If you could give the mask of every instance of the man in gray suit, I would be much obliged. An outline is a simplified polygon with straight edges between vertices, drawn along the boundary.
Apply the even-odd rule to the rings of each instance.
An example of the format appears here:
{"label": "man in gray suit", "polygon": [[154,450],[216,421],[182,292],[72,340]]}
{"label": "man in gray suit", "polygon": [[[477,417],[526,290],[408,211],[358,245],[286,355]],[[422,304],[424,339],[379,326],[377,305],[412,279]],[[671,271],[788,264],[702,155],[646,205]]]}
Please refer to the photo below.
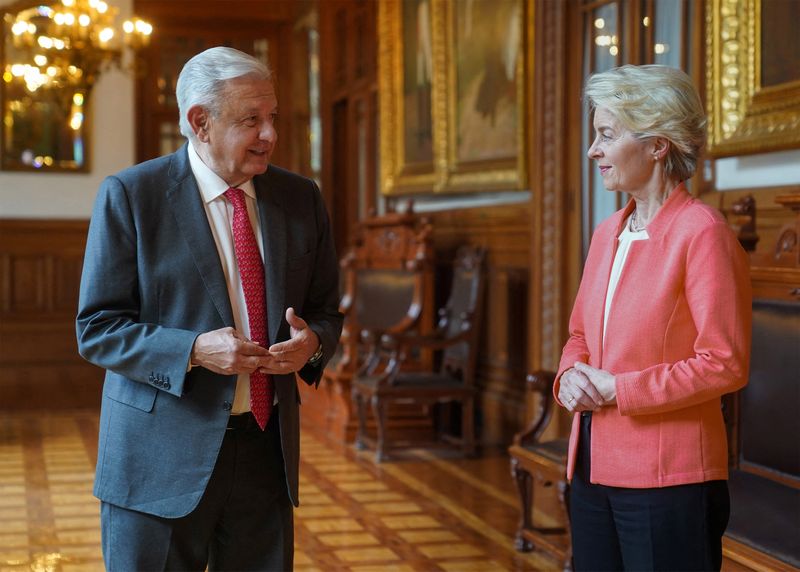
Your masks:
{"label": "man in gray suit", "polygon": [[293,507],[298,505],[299,419],[295,372],[309,385],[319,381],[323,367],[334,351],[343,325],[338,308],[337,262],[324,203],[314,182],[268,164],[277,139],[274,124],[278,105],[269,69],[260,61],[234,49],[212,48],[192,58],[181,71],[177,86],[181,131],[189,140],[178,152],[138,165],[107,178],[100,187],[90,225],[76,322],[80,355],[107,370],[103,391],[98,454],[94,493],[100,498],[103,553],[108,570],[291,570],[293,554]]}

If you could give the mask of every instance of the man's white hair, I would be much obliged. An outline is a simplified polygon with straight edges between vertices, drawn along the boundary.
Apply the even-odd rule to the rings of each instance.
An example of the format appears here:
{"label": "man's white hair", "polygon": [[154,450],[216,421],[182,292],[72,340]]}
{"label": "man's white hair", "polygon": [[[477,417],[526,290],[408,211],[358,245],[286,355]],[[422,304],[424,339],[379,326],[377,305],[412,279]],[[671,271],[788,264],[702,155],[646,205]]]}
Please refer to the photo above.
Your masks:
{"label": "man's white hair", "polygon": [[259,79],[272,80],[272,72],[265,63],[248,54],[229,47],[212,47],[194,56],[185,64],[179,75],[176,88],[176,95],[179,111],[179,122],[180,132],[190,140],[194,140],[195,135],[188,121],[187,113],[190,108],[196,105],[202,106],[214,116],[218,116],[226,82],[239,77],[249,76]]}

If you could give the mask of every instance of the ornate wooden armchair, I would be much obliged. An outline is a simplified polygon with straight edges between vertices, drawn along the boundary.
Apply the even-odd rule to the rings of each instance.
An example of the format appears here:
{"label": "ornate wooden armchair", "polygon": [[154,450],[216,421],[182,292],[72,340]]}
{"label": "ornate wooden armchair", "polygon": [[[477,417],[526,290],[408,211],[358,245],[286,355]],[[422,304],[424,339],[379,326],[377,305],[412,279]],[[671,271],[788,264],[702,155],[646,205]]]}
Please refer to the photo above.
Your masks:
{"label": "ornate wooden armchair", "polygon": [[[514,436],[513,444],[508,449],[511,459],[511,471],[518,487],[521,517],[515,543],[517,550],[527,552],[537,547],[562,560],[564,570],[571,570],[571,543],[569,527],[569,484],[566,477],[566,466],[568,439],[562,438],[542,442],[540,439],[552,416],[554,403],[553,392],[555,373],[550,371],[540,371],[527,376],[527,390],[539,396],[535,414],[529,426]],[[550,527],[535,526],[532,517],[532,510],[534,506],[534,491],[537,484],[542,487],[551,487],[555,485],[566,526]]]}
{"label": "ornate wooden armchair", "polygon": [[[387,413],[390,404],[413,403],[429,406],[439,402],[459,402],[462,407],[462,422],[460,442],[465,454],[472,455],[475,451],[474,405],[475,393],[474,380],[478,337],[480,329],[485,283],[483,271],[484,248],[461,247],[456,256],[451,293],[446,306],[439,311],[439,321],[435,330],[431,335],[365,329],[362,335],[362,343],[369,348],[369,357],[352,381],[352,395],[357,407],[359,422],[355,445],[362,449],[370,445],[375,447],[377,463],[386,459],[388,446]],[[441,352],[438,367],[427,371],[407,371],[402,365],[416,353],[426,350]],[[376,439],[367,436],[367,403],[371,404],[376,423]]]}
{"label": "ornate wooden armchair", "polygon": [[419,331],[429,331],[432,327],[433,269],[433,250],[430,239],[431,228],[427,221],[418,217],[410,207],[403,213],[392,212],[363,220],[355,233],[355,242],[341,261],[343,288],[340,310],[346,317],[337,353],[326,367],[318,392],[299,383],[303,399],[304,419],[314,424],[336,440],[349,441],[354,437],[356,429],[355,416],[351,408],[351,378],[363,362],[364,354],[358,343],[358,333],[364,328],[396,333],[412,328]]}

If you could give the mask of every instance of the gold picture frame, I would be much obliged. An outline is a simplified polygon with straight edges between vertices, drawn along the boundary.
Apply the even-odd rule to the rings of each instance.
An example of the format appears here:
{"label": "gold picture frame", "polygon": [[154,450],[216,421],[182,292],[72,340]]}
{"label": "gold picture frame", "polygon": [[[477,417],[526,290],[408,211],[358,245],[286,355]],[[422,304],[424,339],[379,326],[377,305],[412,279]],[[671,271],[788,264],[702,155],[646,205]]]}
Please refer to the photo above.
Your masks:
{"label": "gold picture frame", "polygon": [[763,65],[765,58],[770,67],[781,59],[773,54],[786,50],[785,42],[796,42],[796,35],[776,33],[775,25],[796,25],[796,21],[788,14],[781,17],[780,10],[791,11],[798,8],[790,2],[766,4],[761,0],[709,0],[706,8],[707,42],[706,80],[708,115],[708,152],[710,156],[719,157],[773,151],[800,147],[800,77],[796,64],[789,61],[782,71],[767,70]]}
{"label": "gold picture frame", "polygon": [[[383,190],[389,189],[394,192],[419,192],[432,188],[436,181],[434,163],[437,132],[434,128],[432,107],[434,103],[433,88],[434,67],[432,42],[435,36],[432,29],[437,23],[433,18],[438,15],[432,8],[432,0],[412,0],[408,2],[393,0],[378,3],[379,66],[381,177]],[[408,119],[412,114],[406,110],[411,99],[420,100],[426,99],[430,102],[428,118],[421,117],[422,111],[419,106],[414,114],[419,122],[430,124],[430,160],[415,161],[406,152],[409,141]],[[418,38],[411,30],[407,30],[412,10],[422,13],[427,9],[427,26],[429,34],[427,38]],[[409,37],[414,37],[421,43],[427,42],[427,46],[421,49],[420,58],[425,58],[427,71],[418,70],[420,62],[406,62],[409,50]],[[415,90],[408,85],[410,71],[418,71],[421,77],[429,73],[428,94],[424,93],[424,85],[417,86]],[[416,25],[421,26],[426,24],[417,20]]]}
{"label": "gold picture frame", "polygon": [[525,37],[527,33],[524,0],[475,0],[471,2],[448,0],[384,0],[378,6],[380,115],[381,121],[381,190],[385,195],[522,190],[527,188],[525,124],[528,110]]}

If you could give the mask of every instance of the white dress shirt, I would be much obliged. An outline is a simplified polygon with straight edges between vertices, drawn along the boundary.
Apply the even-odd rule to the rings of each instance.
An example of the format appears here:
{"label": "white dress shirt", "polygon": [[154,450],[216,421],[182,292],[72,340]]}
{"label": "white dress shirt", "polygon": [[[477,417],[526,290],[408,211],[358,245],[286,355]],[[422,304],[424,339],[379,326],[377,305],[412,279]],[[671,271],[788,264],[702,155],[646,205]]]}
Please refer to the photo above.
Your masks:
{"label": "white dress shirt", "polygon": [[[250,338],[250,330],[242,284],[235,253],[232,227],[233,217],[233,206],[224,196],[225,191],[229,188],[228,184],[210,169],[198,155],[191,142],[187,145],[190,165],[198,186],[225,277],[236,330],[245,336]],[[251,179],[237,187],[244,191],[249,218],[254,231],[262,261],[264,260],[263,246],[255,190]],[[250,411],[250,393],[249,384],[250,374],[238,374],[235,396],[231,413],[238,414]]]}
{"label": "white dress shirt", "polygon": [[618,238],[619,244],[613,262],[606,296],[605,305],[603,327],[603,345],[605,340],[606,325],[616,289],[632,244],[636,241],[649,239],[649,236],[645,228],[639,231],[632,231],[630,227],[630,216]]}

